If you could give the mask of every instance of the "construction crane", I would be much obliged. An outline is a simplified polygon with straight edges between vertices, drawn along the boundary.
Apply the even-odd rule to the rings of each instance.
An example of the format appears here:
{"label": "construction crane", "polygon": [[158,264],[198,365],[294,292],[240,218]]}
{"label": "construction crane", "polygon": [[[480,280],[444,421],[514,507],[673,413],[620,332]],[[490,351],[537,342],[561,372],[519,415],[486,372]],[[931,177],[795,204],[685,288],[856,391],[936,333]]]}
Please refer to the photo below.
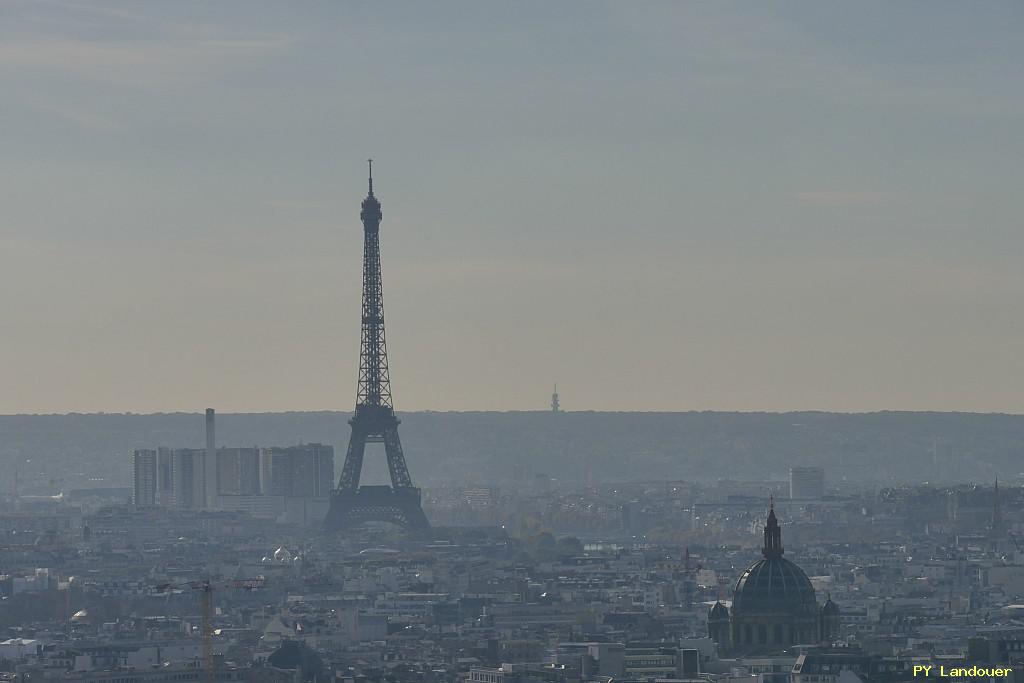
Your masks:
{"label": "construction crane", "polygon": [[[205,579],[181,583],[167,582],[155,585],[157,592],[168,592],[189,589],[199,592],[201,615],[201,652],[203,683],[214,683],[214,665],[212,645],[213,631],[212,627],[214,612],[213,604],[214,582]],[[265,580],[263,576],[253,578],[228,580],[215,583],[222,588],[229,588],[249,590],[256,590],[262,587]]]}
{"label": "construction crane", "polygon": [[207,579],[201,582],[199,586],[195,589],[200,591],[201,617],[201,642],[202,668],[205,683],[213,683],[213,672],[214,666],[212,649],[213,587]]}

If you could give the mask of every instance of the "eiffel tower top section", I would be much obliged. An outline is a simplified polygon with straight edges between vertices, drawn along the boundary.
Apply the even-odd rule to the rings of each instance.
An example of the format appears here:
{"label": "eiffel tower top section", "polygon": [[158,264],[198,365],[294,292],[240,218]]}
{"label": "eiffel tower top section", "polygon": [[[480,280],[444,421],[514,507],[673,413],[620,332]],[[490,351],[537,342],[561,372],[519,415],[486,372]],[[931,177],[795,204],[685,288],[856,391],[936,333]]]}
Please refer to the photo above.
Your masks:
{"label": "eiffel tower top section", "polygon": [[368,160],[369,168],[369,191],[362,203],[360,216],[364,226],[364,246],[361,337],[359,373],[356,407],[357,413],[368,408],[383,408],[389,411],[393,408],[388,365],[384,320],[379,240],[379,226],[382,216],[380,203],[373,193],[372,160]]}
{"label": "eiffel tower top section", "polygon": [[373,160],[368,158],[369,174],[369,187],[367,197],[362,201],[360,217],[366,232],[374,231],[375,232],[379,231],[379,225],[382,218],[381,207],[380,203],[375,196],[373,192],[372,164]]}

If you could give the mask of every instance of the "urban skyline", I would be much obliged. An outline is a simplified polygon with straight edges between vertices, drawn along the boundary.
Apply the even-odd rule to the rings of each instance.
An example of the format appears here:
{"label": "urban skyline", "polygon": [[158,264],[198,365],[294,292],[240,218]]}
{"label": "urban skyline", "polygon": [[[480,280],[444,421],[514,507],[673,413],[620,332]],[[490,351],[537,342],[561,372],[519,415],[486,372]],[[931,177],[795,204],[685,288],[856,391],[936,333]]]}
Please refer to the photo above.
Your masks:
{"label": "urban skyline", "polygon": [[1024,4],[929,2],[471,2],[14,0],[0,4],[0,119],[7,134],[0,148],[0,379],[0,683],[909,683],[932,677],[953,681],[1024,681],[1024,341],[1020,160],[1024,158]]}

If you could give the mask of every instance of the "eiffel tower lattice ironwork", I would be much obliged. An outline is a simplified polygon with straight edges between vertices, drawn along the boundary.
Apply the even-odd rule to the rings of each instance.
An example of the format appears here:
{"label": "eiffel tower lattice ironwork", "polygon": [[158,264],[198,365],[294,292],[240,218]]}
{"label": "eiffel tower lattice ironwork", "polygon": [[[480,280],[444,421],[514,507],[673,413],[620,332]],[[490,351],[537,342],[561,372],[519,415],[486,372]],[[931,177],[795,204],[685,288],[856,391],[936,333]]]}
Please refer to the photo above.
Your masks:
{"label": "eiffel tower lattice ironwork", "polygon": [[[414,486],[408,470],[398,433],[399,421],[393,409],[385,334],[379,243],[379,227],[382,216],[380,203],[373,193],[372,164],[370,159],[369,192],[363,201],[360,215],[364,228],[363,274],[360,363],[355,413],[350,420],[351,433],[343,469],[337,487],[333,493],[325,524],[330,530],[345,530],[370,522],[389,522],[421,534],[429,532],[430,526],[422,508],[420,489]],[[366,443],[383,443],[392,485],[360,486]]]}

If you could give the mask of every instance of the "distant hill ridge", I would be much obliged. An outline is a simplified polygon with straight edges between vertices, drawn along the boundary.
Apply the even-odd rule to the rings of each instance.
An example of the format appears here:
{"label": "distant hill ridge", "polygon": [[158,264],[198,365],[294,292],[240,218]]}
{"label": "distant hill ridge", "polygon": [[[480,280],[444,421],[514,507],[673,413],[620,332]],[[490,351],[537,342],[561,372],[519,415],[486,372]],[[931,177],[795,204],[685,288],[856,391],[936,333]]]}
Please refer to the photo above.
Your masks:
{"label": "distant hill ridge", "polygon": [[[514,479],[541,473],[563,480],[582,481],[585,471],[592,482],[652,479],[785,479],[791,466],[812,464],[826,467],[828,478],[883,483],[897,481],[990,481],[997,475],[1008,482],[1017,481],[1024,466],[1024,415],[889,411],[872,413],[768,412],[448,412],[400,412],[403,443],[414,479],[422,486],[491,482],[514,486]],[[130,482],[130,455],[133,449],[160,446],[201,447],[204,441],[202,412],[144,414],[0,415],[0,465],[17,467],[27,475],[39,467],[52,478],[88,477],[115,486]],[[287,445],[303,442],[334,444],[339,471],[348,437],[348,413],[333,411],[218,414],[217,441],[220,446]]]}

